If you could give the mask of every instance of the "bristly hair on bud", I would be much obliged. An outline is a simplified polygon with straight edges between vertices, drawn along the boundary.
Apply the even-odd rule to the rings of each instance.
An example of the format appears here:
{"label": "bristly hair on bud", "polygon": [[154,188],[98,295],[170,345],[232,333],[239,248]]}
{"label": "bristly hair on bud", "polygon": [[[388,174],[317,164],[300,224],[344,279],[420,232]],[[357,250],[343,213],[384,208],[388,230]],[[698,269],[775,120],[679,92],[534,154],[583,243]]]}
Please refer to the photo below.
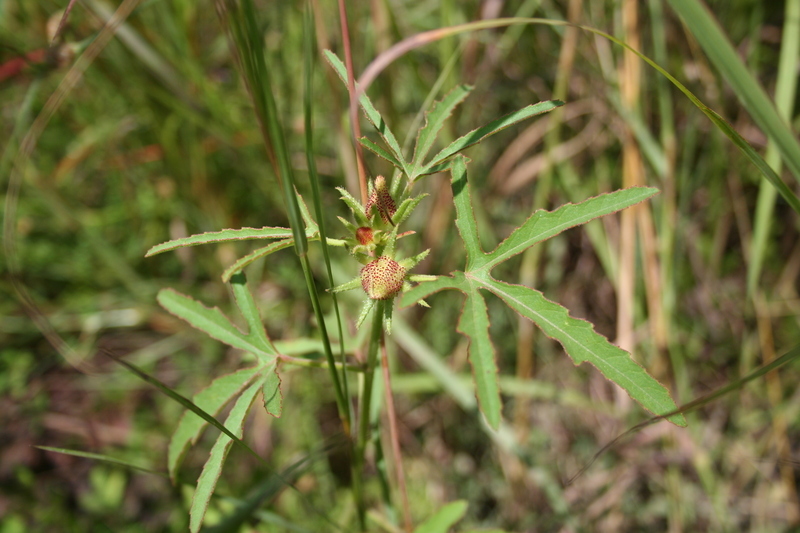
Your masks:
{"label": "bristly hair on bud", "polygon": [[402,289],[406,272],[406,269],[393,259],[388,256],[381,256],[363,267],[360,274],[361,284],[368,297],[374,300],[387,300],[392,298],[398,294]]}
{"label": "bristly hair on bud", "polygon": [[373,207],[375,207],[382,220],[387,224],[392,224],[392,218],[396,211],[396,205],[390,193],[388,185],[385,178],[381,175],[375,178],[372,189],[365,206],[365,210],[367,217],[371,216]]}

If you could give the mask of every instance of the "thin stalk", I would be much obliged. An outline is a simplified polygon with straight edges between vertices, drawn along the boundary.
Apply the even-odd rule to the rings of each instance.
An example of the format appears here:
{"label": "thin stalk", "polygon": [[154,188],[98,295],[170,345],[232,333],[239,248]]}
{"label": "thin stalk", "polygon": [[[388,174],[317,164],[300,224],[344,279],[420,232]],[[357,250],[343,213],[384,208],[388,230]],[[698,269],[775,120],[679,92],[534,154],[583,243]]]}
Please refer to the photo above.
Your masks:
{"label": "thin stalk", "polygon": [[263,38],[256,22],[257,18],[252,0],[242,0],[240,4],[230,0],[218,0],[217,5],[219,14],[231,32],[240,64],[261,128],[267,150],[271,155],[277,170],[278,184],[282,191],[293,236],[294,246],[302,267],[312,306],[320,331],[325,354],[329,367],[340,417],[345,430],[349,433],[350,423],[348,403],[337,372],[317,289],[314,280],[308,255],[308,244],[296,194],[293,171],[276,103],[273,94],[270,74],[263,48]]}
{"label": "thin stalk", "polygon": [[358,96],[355,89],[355,80],[351,49],[351,43],[346,8],[344,0],[338,0],[340,22],[348,81],[348,91],[350,102],[349,109],[351,126],[356,155],[359,185],[362,204],[366,204],[368,197],[368,192],[363,152],[363,148],[358,140],[361,136],[360,123],[358,119]]}
{"label": "thin stalk", "polygon": [[[278,354],[278,359],[284,363],[302,367],[317,368],[328,367],[329,365],[327,361],[320,361],[290,356],[282,354]],[[337,369],[344,369],[351,372],[362,373],[365,368],[361,365],[347,365],[342,363],[336,362],[335,365]]]}
{"label": "thin stalk", "polygon": [[[800,0],[788,0],[785,6],[785,21],[782,34],[778,73],[775,92],[775,102],[779,116],[788,123],[793,112],[797,83],[796,67],[800,51]],[[751,251],[747,277],[747,291],[749,296],[755,297],[754,293],[758,283],[766,253],[768,239],[778,192],[772,184],[761,180],[756,209]],[[780,176],[782,166],[780,151],[774,139],[770,137],[765,157],[766,163]]]}
{"label": "thin stalk", "polygon": [[[312,200],[319,230],[323,258],[326,268],[330,287],[335,286],[332,270],[326,232],[326,224],[322,209],[319,179],[314,158],[312,102],[313,86],[313,63],[312,59],[315,47],[314,40],[314,17],[310,4],[307,4],[304,19],[304,79],[305,83],[304,100],[305,145],[308,170],[312,193]],[[346,400],[346,424],[345,433],[351,436],[351,430],[353,414],[347,378],[343,326],[336,293],[331,293],[337,325],[340,350],[339,357],[342,370],[340,377],[343,391],[343,396]],[[333,368],[329,359],[328,364],[334,374]],[[328,342],[328,337],[324,333],[323,338]]]}
{"label": "thin stalk", "polygon": [[[363,373],[362,388],[360,395],[361,400],[358,415],[358,438],[354,465],[357,469],[354,479],[359,479],[359,485],[361,485],[366,449],[369,438],[370,414],[374,380],[374,371],[377,363],[379,348],[382,342],[382,324],[385,306],[392,304],[379,299],[374,307],[372,324],[370,335],[366,367]],[[365,524],[365,509],[363,498],[357,500],[359,520],[363,531]],[[354,482],[354,492],[356,486]]]}

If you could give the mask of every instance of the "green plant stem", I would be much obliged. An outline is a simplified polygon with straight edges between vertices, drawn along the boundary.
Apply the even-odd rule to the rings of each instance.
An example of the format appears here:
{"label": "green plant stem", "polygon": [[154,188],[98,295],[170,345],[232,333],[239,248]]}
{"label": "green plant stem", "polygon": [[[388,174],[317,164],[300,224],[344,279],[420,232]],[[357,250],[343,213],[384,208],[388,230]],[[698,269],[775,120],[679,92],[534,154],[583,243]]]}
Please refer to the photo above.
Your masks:
{"label": "green plant stem", "polygon": [[[329,363],[326,361],[320,361],[303,358],[294,357],[282,354],[278,356],[281,362],[303,367],[316,368],[328,367]],[[347,371],[360,373],[364,371],[364,367],[360,365],[346,365],[335,361],[335,367],[339,369],[343,368]]]}
{"label": "green plant stem", "polygon": [[218,0],[218,11],[227,24],[237,48],[240,64],[261,128],[268,154],[272,154],[277,167],[278,184],[282,192],[293,236],[294,246],[302,267],[314,313],[319,326],[324,349],[334,387],[337,405],[345,432],[349,435],[351,424],[348,405],[337,371],[308,256],[308,243],[295,189],[295,180],[283,129],[272,89],[271,77],[263,47],[263,36],[256,23],[257,17],[252,0],[242,0],[241,5],[231,0]]}
{"label": "green plant stem", "polygon": [[[793,110],[797,84],[796,66],[800,49],[800,1],[786,1],[785,13],[778,72],[775,93],[775,102],[779,116],[789,124]],[[754,220],[754,226],[747,280],[747,294],[752,298],[757,287],[766,253],[767,243],[778,192],[772,184],[761,180]],[[781,154],[774,137],[770,137],[764,161],[780,176],[782,167]]]}
{"label": "green plant stem", "polygon": [[[358,436],[354,466],[356,470],[354,478],[354,493],[356,492],[357,480],[359,488],[363,487],[361,478],[364,469],[366,448],[369,441],[369,434],[371,403],[374,383],[374,373],[378,360],[378,354],[382,339],[382,325],[385,306],[392,303],[382,300],[377,300],[373,310],[373,319],[369,342],[366,366],[363,373],[362,389],[360,393]],[[359,521],[363,531],[365,524],[365,507],[362,494],[354,494],[358,508]]]}
{"label": "green plant stem", "polygon": [[[334,283],[327,238],[325,218],[323,214],[319,181],[314,156],[312,102],[313,85],[314,29],[313,13],[310,3],[306,5],[304,20],[304,79],[305,83],[304,100],[304,113],[306,152],[313,204],[319,230],[321,247],[328,277],[329,287],[334,287]],[[343,398],[347,401],[345,406],[347,424],[346,433],[351,437],[351,423],[353,416],[349,393],[342,321],[336,293],[332,293],[332,298],[339,338],[341,375]],[[330,344],[326,333],[323,337],[326,351],[330,350]]]}

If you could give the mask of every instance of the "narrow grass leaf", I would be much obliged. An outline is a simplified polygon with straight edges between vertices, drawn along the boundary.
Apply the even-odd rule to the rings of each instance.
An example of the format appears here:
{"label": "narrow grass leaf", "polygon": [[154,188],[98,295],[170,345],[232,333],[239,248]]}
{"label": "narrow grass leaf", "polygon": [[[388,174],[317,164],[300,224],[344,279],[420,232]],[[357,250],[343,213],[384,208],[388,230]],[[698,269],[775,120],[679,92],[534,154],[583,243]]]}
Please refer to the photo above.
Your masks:
{"label": "narrow grass leaf", "polygon": [[[314,108],[313,75],[316,55],[314,9],[311,1],[306,1],[303,23],[304,91],[303,101],[305,133],[305,148],[309,181],[311,185],[313,205],[318,220],[321,248],[328,279],[328,289],[335,285],[329,251],[322,196],[320,190],[320,180],[317,172],[314,154],[314,137],[313,112]],[[337,375],[331,344],[324,319],[320,322],[322,342],[333,382],[341,381],[342,399],[349,398],[349,386],[346,371],[344,367],[346,360],[344,342],[344,328],[337,295],[332,293],[332,299],[339,342],[339,358],[343,366],[341,374]],[[352,403],[345,401],[347,412],[340,414],[348,426],[352,416]]]}
{"label": "narrow grass leaf", "polygon": [[464,500],[459,500],[445,505],[432,516],[427,519],[414,530],[414,533],[448,533],[455,524],[463,518],[468,508],[468,503]]}
{"label": "narrow grass leaf", "polygon": [[[209,386],[195,394],[192,400],[196,406],[211,415],[215,415],[256,376],[261,369],[259,366],[240,370],[214,379]],[[195,443],[208,422],[190,411],[186,411],[182,416],[168,446],[168,471],[171,480],[175,483],[177,470],[182,462],[189,445]]]}
{"label": "narrow grass leaf", "polygon": [[425,166],[426,170],[445,161],[461,151],[508,127],[521,121],[550,111],[563,105],[563,102],[554,100],[540,102],[536,104],[532,104],[489,123],[468,133],[456,140],[433,157],[431,161]]}
{"label": "narrow grass leaf", "polygon": [[231,432],[211,415],[198,407],[191,401],[173,390],[162,382],[111,352],[104,350],[105,354],[119,364],[125,367],[139,378],[155,387],[163,393],[213,426],[232,439],[240,446],[247,451],[254,457],[260,461],[263,461],[259,455],[254,451],[238,437]]}
{"label": "narrow grass leaf", "polygon": [[424,158],[427,156],[435,141],[436,137],[441,130],[446,120],[451,116],[453,111],[469,94],[474,87],[462,84],[457,86],[452,90],[440,101],[435,102],[431,109],[426,114],[426,121],[425,125],[419,132],[412,161],[413,173],[410,179],[414,180],[417,170],[423,167]]}
{"label": "narrow grass leaf", "polygon": [[800,144],[785,120],[780,117],[773,103],[757,80],[750,72],[708,8],[697,0],[669,0],[669,4],[680,16],[716,68],[720,71],[758,125],[776,144],[784,160],[797,180],[800,181]]}
{"label": "narrow grass leaf", "polygon": [[[375,128],[384,140],[392,153],[396,161],[401,162],[401,169],[408,175],[408,169],[405,164],[405,159],[402,153],[402,149],[382,117],[366,94],[361,94],[359,101],[367,119]],[[326,59],[343,82],[347,86],[348,80],[346,68],[339,58],[331,51],[325,49],[324,54]],[[354,88],[359,92],[359,86],[357,83]]]}
{"label": "narrow grass leaf", "polygon": [[283,398],[281,388],[281,379],[277,369],[277,359],[273,364],[267,367],[265,371],[265,378],[262,391],[265,410],[269,414],[276,418],[280,418],[282,411],[282,406]]}
{"label": "narrow grass leaf", "polygon": [[[608,379],[622,387],[629,395],[646,409],[658,415],[674,411],[677,407],[665,387],[652,377],[638,364],[632,359],[629,353],[612,344],[603,336],[596,332],[589,322],[571,317],[567,309],[545,298],[539,291],[519,285],[514,285],[490,279],[484,286],[499,297],[518,313],[532,321],[548,336],[560,342],[576,366],[586,361],[593,365]],[[667,419],[679,426],[686,426],[686,421],[682,415],[676,414]]]}
{"label": "narrow grass leaf", "polygon": [[456,402],[464,411],[473,411],[477,405],[475,395],[471,387],[461,381],[460,377],[446,364],[441,356],[430,348],[425,339],[400,316],[395,319],[394,327],[396,332],[395,340],[413,359],[426,373],[436,379],[441,386]]}
{"label": "narrow grass leaf", "polygon": [[[211,497],[218,481],[224,463],[233,442],[227,435],[221,434],[212,448],[209,458],[204,467],[199,478],[190,509],[190,530],[194,533],[199,531]],[[237,437],[241,438],[243,432],[244,420],[255,397],[263,385],[264,376],[252,384],[240,395],[225,422],[225,427]]]}
{"label": "narrow grass leaf", "polygon": [[613,213],[641,202],[659,193],[659,189],[646,187],[633,187],[599,195],[576,204],[566,204],[552,211],[539,210],[534,213],[492,252],[488,254],[488,259],[482,268],[490,269],[538,243],[548,239],[568,229],[588,222],[598,217]]}
{"label": "narrow grass leaf", "polygon": [[112,457],[106,455],[62,448],[37,445],[35,447],[42,450],[95,460],[118,466],[136,470],[147,473],[161,476],[165,476],[164,473],[140,466],[133,463]]}
{"label": "narrow grass leaf", "polygon": [[197,329],[203,331],[211,337],[231,346],[254,354],[263,361],[270,361],[275,355],[273,349],[263,343],[256,337],[245,334],[238,330],[222,312],[217,307],[209,308],[189,297],[170,289],[164,289],[158,292],[157,299],[159,304],[172,314],[184,320]]}
{"label": "narrow grass leaf", "polygon": [[291,229],[278,227],[264,227],[262,228],[251,228],[227,229],[215,232],[209,232],[190,236],[165,242],[150,248],[144,256],[147,257],[184,247],[204,244],[224,242],[238,240],[265,239],[284,239],[288,237],[292,237]]}

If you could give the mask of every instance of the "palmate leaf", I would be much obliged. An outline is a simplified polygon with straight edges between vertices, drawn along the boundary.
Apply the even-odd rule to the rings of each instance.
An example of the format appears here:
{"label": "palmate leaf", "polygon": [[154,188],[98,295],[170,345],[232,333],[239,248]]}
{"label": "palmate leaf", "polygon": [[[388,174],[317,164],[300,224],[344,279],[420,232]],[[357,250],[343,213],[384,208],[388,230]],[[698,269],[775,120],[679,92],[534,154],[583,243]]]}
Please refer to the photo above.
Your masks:
{"label": "palmate leaf", "polygon": [[[472,366],[479,405],[489,424],[495,429],[499,426],[501,411],[493,349],[489,335],[489,320],[480,290],[488,290],[499,297],[512,309],[536,324],[549,336],[560,342],[575,364],[586,362],[593,364],[606,378],[616,383],[645,408],[657,414],[671,413],[677,407],[666,389],[630,358],[628,353],[612,344],[594,330],[590,323],[571,317],[567,309],[546,299],[541,293],[530,288],[498,281],[491,277],[490,272],[495,266],[532,246],[569,228],[638,203],[657,193],[657,189],[643,187],[626,189],[598,196],[577,204],[568,204],[550,212],[538,210],[492,252],[487,253],[482,250],[472,209],[465,158],[458,155],[452,162],[452,186],[457,215],[456,224],[466,249],[467,264],[464,272],[454,272],[452,276],[422,283],[403,294],[400,304],[406,306],[443,289],[458,289],[467,296],[459,323],[459,331],[470,338],[469,356]],[[686,423],[683,415],[676,414],[667,418],[678,426]]]}

